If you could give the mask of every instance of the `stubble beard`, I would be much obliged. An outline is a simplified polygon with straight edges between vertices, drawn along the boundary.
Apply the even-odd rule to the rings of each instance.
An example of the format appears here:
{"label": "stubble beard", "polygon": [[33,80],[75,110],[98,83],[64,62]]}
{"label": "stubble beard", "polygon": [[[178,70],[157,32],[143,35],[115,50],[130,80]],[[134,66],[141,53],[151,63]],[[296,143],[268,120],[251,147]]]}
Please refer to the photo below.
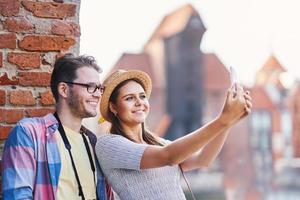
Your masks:
{"label": "stubble beard", "polygon": [[83,98],[81,98],[77,95],[76,95],[72,92],[70,92],[70,98],[68,100],[68,104],[71,111],[74,116],[78,117],[84,119],[82,118],[86,118],[95,117],[97,115],[93,113],[92,113],[85,109],[84,102],[84,100],[80,101]]}

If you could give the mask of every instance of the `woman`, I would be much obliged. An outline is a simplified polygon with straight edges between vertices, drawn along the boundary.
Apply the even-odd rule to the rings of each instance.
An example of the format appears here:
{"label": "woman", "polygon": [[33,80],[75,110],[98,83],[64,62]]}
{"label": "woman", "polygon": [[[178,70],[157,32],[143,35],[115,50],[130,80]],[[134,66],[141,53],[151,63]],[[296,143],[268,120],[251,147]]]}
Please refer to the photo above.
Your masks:
{"label": "woman", "polygon": [[147,199],[156,200],[181,200],[186,198],[180,185],[180,168],[184,171],[195,169],[204,166],[208,166],[214,159],[223,145],[230,128],[246,115],[250,113],[251,107],[251,99],[247,91],[245,93],[240,85],[236,85],[236,91],[233,86],[228,92],[222,111],[216,118],[209,123],[191,133],[172,142],[167,141],[152,134],[145,128],[144,124],[149,111],[149,104],[148,100],[151,92],[151,82],[150,78],[146,73],[135,70],[128,71],[118,70],[107,78],[104,82],[104,92],[101,100],[100,109],[103,118],[111,123],[110,133],[99,138],[96,147],[96,153],[104,173],[110,184],[121,199],[140,200]]}

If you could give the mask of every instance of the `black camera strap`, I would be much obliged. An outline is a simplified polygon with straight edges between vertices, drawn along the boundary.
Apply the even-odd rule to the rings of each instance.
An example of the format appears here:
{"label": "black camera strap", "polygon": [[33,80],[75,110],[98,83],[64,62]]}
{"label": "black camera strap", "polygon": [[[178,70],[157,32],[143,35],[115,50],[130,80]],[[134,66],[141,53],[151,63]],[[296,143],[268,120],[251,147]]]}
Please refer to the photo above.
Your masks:
{"label": "black camera strap", "polygon": [[[59,118],[56,112],[55,111],[54,115],[57,120],[59,124],[59,125],[58,129],[64,143],[65,147],[68,151],[71,159],[72,167],[74,171],[76,180],[78,185],[79,195],[80,196],[82,197],[82,200],[85,200],[84,194],[82,188],[77,170],[75,164],[71,151],[71,146],[67,137],[65,131]],[[91,167],[92,172],[93,171],[94,182],[96,185],[95,176],[95,166],[92,157],[91,151],[87,140],[82,131],[80,131],[80,133],[82,136],[85,146],[89,159]]]}
{"label": "black camera strap", "polygon": [[179,165],[180,170],[184,179],[189,191],[191,195],[193,200],[196,200],[195,196],[187,179],[185,175],[181,166]]}

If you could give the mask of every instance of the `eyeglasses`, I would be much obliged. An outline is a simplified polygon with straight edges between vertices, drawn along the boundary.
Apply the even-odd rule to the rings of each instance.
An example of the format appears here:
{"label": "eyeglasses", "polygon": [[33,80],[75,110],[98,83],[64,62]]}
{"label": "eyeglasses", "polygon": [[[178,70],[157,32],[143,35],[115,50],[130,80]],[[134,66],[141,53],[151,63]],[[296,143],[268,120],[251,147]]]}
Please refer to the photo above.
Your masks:
{"label": "eyeglasses", "polygon": [[104,91],[104,87],[100,84],[99,85],[92,83],[82,83],[72,82],[64,81],[65,83],[70,84],[83,86],[87,88],[87,92],[91,94],[95,93],[97,90],[98,88],[99,90],[102,95]]}

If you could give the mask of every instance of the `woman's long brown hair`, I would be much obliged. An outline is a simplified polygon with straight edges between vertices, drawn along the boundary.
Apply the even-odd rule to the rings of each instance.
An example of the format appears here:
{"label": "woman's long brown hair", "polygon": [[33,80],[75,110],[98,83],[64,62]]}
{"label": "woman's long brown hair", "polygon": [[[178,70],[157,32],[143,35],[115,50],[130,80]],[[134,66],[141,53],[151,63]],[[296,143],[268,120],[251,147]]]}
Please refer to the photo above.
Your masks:
{"label": "woman's long brown hair", "polygon": [[[130,139],[124,131],[123,131],[119,120],[118,117],[113,114],[109,108],[108,116],[111,120],[111,124],[110,133],[112,134],[121,135],[134,142],[135,142],[131,137]],[[145,124],[144,122],[141,124],[142,128],[142,136],[144,141],[148,144],[155,145],[164,146],[163,140],[162,142],[159,138],[159,137],[153,135],[150,131],[145,128]],[[130,81],[134,81],[141,85],[145,91],[145,89],[143,85],[139,80],[135,79],[130,79],[122,82],[115,88],[110,97],[109,101],[113,103],[114,104],[116,104],[116,101],[119,94],[120,89],[127,83]]]}

